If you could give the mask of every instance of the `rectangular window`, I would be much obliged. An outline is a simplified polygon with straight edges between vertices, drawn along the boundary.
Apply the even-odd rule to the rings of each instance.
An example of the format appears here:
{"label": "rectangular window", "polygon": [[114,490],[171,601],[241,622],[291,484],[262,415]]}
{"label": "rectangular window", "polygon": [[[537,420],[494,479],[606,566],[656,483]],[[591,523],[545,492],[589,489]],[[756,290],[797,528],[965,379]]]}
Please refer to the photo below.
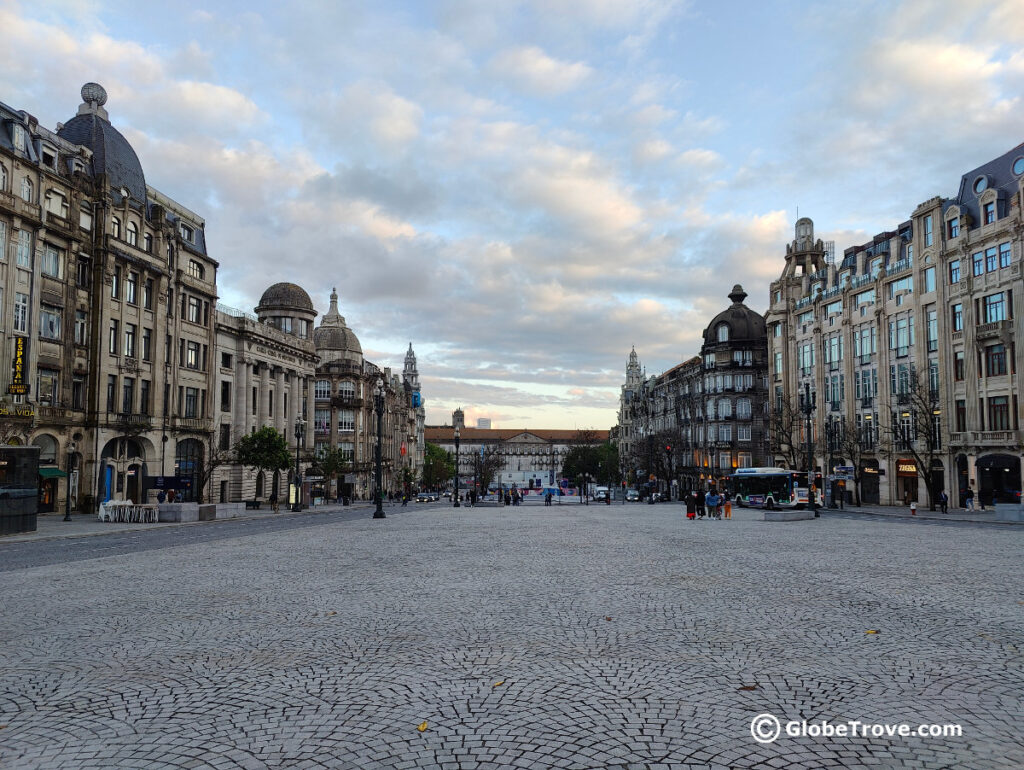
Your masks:
{"label": "rectangular window", "polygon": [[15,297],[13,325],[14,331],[23,332],[27,332],[27,326],[28,304],[29,299],[27,294],[16,292]]}
{"label": "rectangular window", "polygon": [[121,283],[121,267],[115,267],[114,269],[111,286],[111,297],[115,299],[120,299],[121,289],[120,285]]}
{"label": "rectangular window", "polygon": [[318,409],[320,408],[314,410],[314,430],[317,432],[328,432],[330,429],[330,409]]}
{"label": "rectangular window", "polygon": [[983,323],[990,323],[1007,320],[1005,294],[1002,292],[984,297],[983,314]]}
{"label": "rectangular window", "polygon": [[933,245],[933,222],[932,215],[926,215],[924,219],[924,245],[927,247]]}
{"label": "rectangular window", "polygon": [[222,353],[221,360],[221,367],[230,369],[232,366],[232,355],[227,353]]}
{"label": "rectangular window", "polygon": [[142,333],[141,357],[143,361],[151,361],[152,359],[151,343],[152,337],[152,330],[148,328],[143,328]]}
{"label": "rectangular window", "polygon": [[959,217],[954,217],[949,220],[947,224],[948,228],[948,236],[950,239],[958,237],[960,228],[959,223]]}
{"label": "rectangular window", "polygon": [[148,380],[140,380],[140,399],[139,410],[141,414],[149,415],[151,412],[150,404],[151,382]]}
{"label": "rectangular window", "polygon": [[958,351],[954,353],[954,377],[956,381],[963,381],[965,378],[965,359],[963,351]]}
{"label": "rectangular window", "polygon": [[134,409],[134,394],[135,382],[134,378],[124,377],[122,384],[122,413],[127,414],[133,413]]}
{"label": "rectangular window", "polygon": [[32,257],[32,233],[23,229],[19,230],[18,239],[16,250],[16,264],[20,267],[31,268],[32,264],[31,255]]}
{"label": "rectangular window", "polygon": [[732,441],[732,426],[728,425],[721,425],[719,428],[719,440],[725,442]]}
{"label": "rectangular window", "polygon": [[972,255],[972,274],[975,276],[981,276],[984,272],[984,253],[979,251]]}
{"label": "rectangular window", "polygon": [[949,267],[949,280],[950,284],[956,284],[960,282],[960,259],[950,260]]}
{"label": "rectangular window", "polygon": [[983,205],[983,224],[993,224],[996,220],[996,215],[995,202],[988,202]]}
{"label": "rectangular window", "polygon": [[742,442],[749,442],[751,439],[751,427],[747,425],[737,425],[737,439]]}
{"label": "rectangular window", "polygon": [[71,397],[72,401],[71,405],[73,409],[84,409],[85,401],[86,384],[84,376],[74,375],[72,383],[72,393]]}
{"label": "rectangular window", "polygon": [[125,300],[130,304],[137,304],[137,296],[139,277],[139,273],[131,271],[127,273],[125,284]]}
{"label": "rectangular window", "polygon": [[223,424],[220,426],[219,437],[219,449],[225,451],[230,449],[230,434],[231,428],[230,424]]}
{"label": "rectangular window", "polygon": [[934,352],[938,350],[938,330],[937,313],[936,308],[932,307],[926,310],[926,319],[927,327],[926,331],[927,339],[927,351]]}
{"label": "rectangular window", "polygon": [[75,345],[86,346],[88,337],[87,331],[88,329],[87,322],[87,311],[80,310],[76,310],[75,314],[74,331],[74,341]]}
{"label": "rectangular window", "polygon": [[992,397],[988,399],[988,430],[995,431],[1006,431],[1010,430],[1009,406],[1008,397],[1004,396]]}
{"label": "rectangular window", "polygon": [[59,404],[59,371],[40,367],[37,371],[37,403],[50,406],[55,406]]}
{"label": "rectangular window", "polygon": [[999,245],[999,267],[1004,268],[1009,267],[1011,262],[1011,244],[1007,242]]}
{"label": "rectangular window", "polygon": [[109,329],[108,348],[108,352],[111,354],[118,354],[119,336],[119,321],[115,320],[111,320]]}
{"label": "rectangular window", "polygon": [[54,306],[46,305],[40,305],[40,337],[44,339],[53,340],[59,340],[61,337],[61,329],[62,309]]}
{"label": "rectangular window", "polygon": [[953,331],[963,331],[963,312],[961,303],[957,303],[951,306],[951,323]]}
{"label": "rectangular window", "polygon": [[61,267],[63,259],[61,253],[57,248],[49,244],[45,244],[41,266],[41,273],[58,279],[62,277],[62,272]]}
{"label": "rectangular window", "polygon": [[142,296],[143,302],[143,307],[148,310],[153,310],[154,282],[152,278],[146,278],[143,287],[143,292]]}
{"label": "rectangular window", "polygon": [[185,367],[192,369],[198,369],[200,366],[199,343],[191,341],[186,341],[186,348]]}
{"label": "rectangular window", "polygon": [[6,222],[0,221],[0,261],[6,261],[7,257],[6,246],[7,248],[7,226]]}
{"label": "rectangular window", "polygon": [[961,399],[955,401],[955,422],[957,432],[962,432],[966,430],[966,401]]}
{"label": "rectangular window", "polygon": [[201,302],[199,298],[188,296],[187,311],[187,320],[194,323],[201,323],[202,316],[201,311]]}
{"label": "rectangular window", "polygon": [[1001,344],[997,344],[985,347],[986,376],[1000,376],[1007,374],[1007,362],[1005,345]]}
{"label": "rectangular window", "polygon": [[220,404],[220,410],[223,412],[229,412],[231,408],[231,401],[232,385],[231,381],[221,381]]}
{"label": "rectangular window", "polygon": [[992,272],[998,270],[998,262],[997,247],[990,247],[985,250],[985,258],[986,272]]}
{"label": "rectangular window", "polygon": [[77,261],[77,285],[82,288],[88,288],[89,286],[90,263],[87,259],[79,257]]}
{"label": "rectangular window", "polygon": [[198,388],[190,387],[185,387],[184,412],[183,416],[187,418],[195,418],[198,416],[199,396],[199,392]]}
{"label": "rectangular window", "polygon": [[935,289],[935,267],[929,267],[924,270],[923,276],[924,280],[924,285],[923,289],[924,293],[933,292]]}
{"label": "rectangular window", "polygon": [[116,405],[117,393],[117,375],[108,375],[107,386],[107,412],[112,413],[116,412],[117,404]]}
{"label": "rectangular window", "polygon": [[131,324],[125,323],[124,352],[125,356],[132,358],[136,357],[136,340],[137,328],[135,324]]}
{"label": "rectangular window", "polygon": [[350,432],[355,430],[355,416],[353,410],[338,410],[338,432]]}

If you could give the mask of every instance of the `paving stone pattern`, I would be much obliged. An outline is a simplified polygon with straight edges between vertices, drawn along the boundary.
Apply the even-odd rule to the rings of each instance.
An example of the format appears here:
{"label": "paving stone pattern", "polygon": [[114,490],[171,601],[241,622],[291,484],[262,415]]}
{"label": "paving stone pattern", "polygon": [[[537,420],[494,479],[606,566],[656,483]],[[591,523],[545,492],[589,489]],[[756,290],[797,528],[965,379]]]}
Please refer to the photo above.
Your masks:
{"label": "paving stone pattern", "polygon": [[[840,518],[770,525],[743,511],[733,521],[685,521],[677,505],[474,509],[423,505],[382,520],[330,521],[313,526],[5,572],[0,641],[0,768],[443,768],[447,770],[478,768],[1019,768],[1024,766],[1024,620],[1021,561],[1024,532],[977,527],[930,527]],[[964,735],[952,738],[791,738],[761,745],[750,736],[751,719],[762,712],[789,719],[902,723],[960,723]]]}

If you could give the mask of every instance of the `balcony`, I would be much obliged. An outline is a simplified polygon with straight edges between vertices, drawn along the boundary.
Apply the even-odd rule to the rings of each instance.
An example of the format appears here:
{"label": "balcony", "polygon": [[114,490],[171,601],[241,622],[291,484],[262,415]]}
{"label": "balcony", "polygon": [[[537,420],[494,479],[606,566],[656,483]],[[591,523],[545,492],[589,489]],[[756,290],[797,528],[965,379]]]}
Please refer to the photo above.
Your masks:
{"label": "balcony", "polygon": [[354,395],[338,394],[331,398],[331,403],[333,407],[348,408],[357,408],[362,406],[362,399]]}
{"label": "balcony", "polygon": [[213,428],[211,419],[201,418],[176,417],[172,419],[172,426],[179,430],[195,432],[211,432]]}
{"label": "balcony", "polygon": [[63,425],[69,425],[74,420],[70,410],[64,407],[39,405],[37,408],[37,419],[40,424]]}
{"label": "balcony", "polygon": [[842,402],[834,401],[830,403],[830,412],[842,412]]}
{"label": "balcony", "polygon": [[1010,332],[1010,322],[1005,320],[982,324],[977,327],[976,334],[976,338],[979,340],[998,338]]}
{"label": "balcony", "polygon": [[1022,440],[1021,431],[971,431],[950,434],[949,445],[961,446],[972,445],[976,447],[985,447],[1004,448],[1018,445]]}
{"label": "balcony", "polygon": [[874,282],[874,277],[869,274],[867,274],[852,277],[849,284],[851,288],[858,288],[867,284]]}
{"label": "balcony", "polygon": [[861,400],[861,409],[867,409],[872,408],[873,404],[873,397],[863,397]]}
{"label": "balcony", "polygon": [[152,429],[152,417],[146,414],[132,413],[117,413],[115,414],[109,414],[107,418],[107,425],[117,429],[132,432],[139,432]]}

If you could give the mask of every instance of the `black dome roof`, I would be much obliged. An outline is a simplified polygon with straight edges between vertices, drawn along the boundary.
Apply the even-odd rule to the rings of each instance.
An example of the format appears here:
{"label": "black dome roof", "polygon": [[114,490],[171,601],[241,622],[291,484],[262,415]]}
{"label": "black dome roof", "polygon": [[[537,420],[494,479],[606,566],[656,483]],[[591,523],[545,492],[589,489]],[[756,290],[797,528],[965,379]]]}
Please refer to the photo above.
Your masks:
{"label": "black dome roof", "polygon": [[59,137],[76,144],[88,147],[93,152],[92,165],[92,174],[107,174],[111,190],[126,188],[134,201],[144,204],[147,200],[144,173],[137,155],[125,137],[105,119],[94,113],[77,115],[62,126],[57,133]]}
{"label": "black dome roof", "polygon": [[717,328],[723,323],[727,324],[729,328],[729,341],[739,341],[756,340],[766,337],[766,325],[762,315],[746,307],[742,301],[748,296],[743,290],[741,285],[737,284],[733,288],[729,296],[733,304],[715,317],[704,331],[704,345],[718,344]]}
{"label": "black dome roof", "polygon": [[306,311],[315,312],[312,301],[304,289],[293,283],[281,282],[273,285],[264,292],[256,309],[257,313],[265,310],[276,309],[296,309]]}

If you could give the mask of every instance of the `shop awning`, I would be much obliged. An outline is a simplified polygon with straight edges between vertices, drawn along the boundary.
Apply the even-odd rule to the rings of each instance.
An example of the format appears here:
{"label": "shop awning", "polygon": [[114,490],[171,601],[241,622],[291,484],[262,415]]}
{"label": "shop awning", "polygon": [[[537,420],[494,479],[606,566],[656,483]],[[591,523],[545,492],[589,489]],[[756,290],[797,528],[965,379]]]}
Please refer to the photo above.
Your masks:
{"label": "shop awning", "polygon": [[38,469],[38,475],[44,479],[51,478],[66,478],[68,474],[57,468],[43,467]]}

